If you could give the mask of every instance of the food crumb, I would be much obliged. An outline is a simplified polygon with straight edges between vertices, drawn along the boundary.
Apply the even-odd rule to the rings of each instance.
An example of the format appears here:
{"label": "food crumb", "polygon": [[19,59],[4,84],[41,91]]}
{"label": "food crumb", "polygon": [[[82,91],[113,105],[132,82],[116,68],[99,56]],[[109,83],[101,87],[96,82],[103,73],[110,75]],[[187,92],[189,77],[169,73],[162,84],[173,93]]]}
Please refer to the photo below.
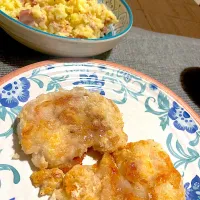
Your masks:
{"label": "food crumb", "polygon": [[20,157],[21,156],[17,153],[15,153],[12,157],[13,160],[18,160]]}

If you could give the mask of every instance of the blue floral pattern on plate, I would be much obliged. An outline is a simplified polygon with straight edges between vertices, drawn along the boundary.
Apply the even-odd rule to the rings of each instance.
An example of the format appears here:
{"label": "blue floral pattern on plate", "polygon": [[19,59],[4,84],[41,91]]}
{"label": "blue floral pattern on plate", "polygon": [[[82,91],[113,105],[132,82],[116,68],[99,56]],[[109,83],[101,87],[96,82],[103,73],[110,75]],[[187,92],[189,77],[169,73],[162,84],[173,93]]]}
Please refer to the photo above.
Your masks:
{"label": "blue floral pattern on plate", "polygon": [[173,102],[173,107],[169,110],[168,115],[170,118],[170,119],[174,121],[173,123],[175,127],[179,130],[185,131],[183,130],[185,130],[189,133],[193,134],[194,133],[198,130],[198,128],[196,124],[189,114],[188,112],[187,112],[175,102]]}
{"label": "blue floral pattern on plate", "polygon": [[21,178],[20,179],[20,174],[19,173],[13,166],[6,164],[0,164],[0,171],[6,171],[4,170],[11,171],[13,174],[13,182],[14,184],[18,184],[19,183]]}
{"label": "blue floral pattern on plate", "polygon": [[186,191],[186,199],[189,200],[199,200],[200,198],[200,177],[197,175],[192,179],[191,184],[189,182],[185,183],[184,187]]}
{"label": "blue floral pattern on plate", "polygon": [[174,146],[176,147],[173,147],[173,135],[174,134],[170,133],[167,138],[166,143],[167,148],[171,155],[173,155],[176,160],[174,163],[175,168],[184,167],[184,171],[188,166],[189,164],[194,163],[197,161],[198,161],[199,168],[200,170],[200,155],[196,149],[191,149],[193,148],[188,147],[184,149],[182,145],[180,144],[179,140],[175,140],[176,142]]}
{"label": "blue floral pattern on plate", "polygon": [[19,102],[26,102],[29,98],[30,97],[29,94],[30,83],[29,80],[26,79],[28,78],[22,77],[18,80],[13,81],[15,82],[9,83],[3,87],[0,92],[0,102],[4,107],[13,108],[19,105]]}
{"label": "blue floral pattern on plate", "polygon": [[84,86],[88,88],[88,90],[93,91],[98,91],[101,95],[105,95],[105,92],[102,87],[105,85],[105,81],[103,80],[99,80],[97,75],[95,74],[90,75],[84,74],[80,74],[80,80],[73,83],[73,85],[80,85]]}
{"label": "blue floral pattern on plate", "polygon": [[146,112],[148,112],[158,116],[161,121],[160,126],[161,126],[164,131],[168,125],[169,127],[169,121],[172,120],[175,128],[181,131],[185,131],[188,133],[193,134],[197,132],[198,128],[197,124],[195,122],[191,117],[189,113],[180,106],[174,101],[172,102],[172,106],[170,106],[170,102],[167,96],[161,92],[159,92],[157,99],[158,108],[157,110],[153,108],[152,107],[150,104],[150,100],[153,100],[153,102],[156,102],[156,99],[153,97],[148,97],[145,102]]}
{"label": "blue floral pattern on plate", "polygon": [[119,70],[117,74],[118,77],[122,77],[126,83],[129,83],[131,81],[132,77],[132,75],[130,73],[122,71],[123,70]]}
{"label": "blue floral pattern on plate", "polygon": [[149,83],[149,88],[154,91],[158,89],[158,86],[152,83],[150,85]]}

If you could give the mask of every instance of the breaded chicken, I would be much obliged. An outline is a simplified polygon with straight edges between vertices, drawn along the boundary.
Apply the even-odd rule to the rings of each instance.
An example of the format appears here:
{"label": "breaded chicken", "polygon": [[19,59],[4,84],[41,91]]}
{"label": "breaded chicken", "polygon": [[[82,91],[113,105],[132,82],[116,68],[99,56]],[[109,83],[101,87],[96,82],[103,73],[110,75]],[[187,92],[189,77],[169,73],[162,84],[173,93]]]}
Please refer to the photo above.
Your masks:
{"label": "breaded chicken", "polygon": [[101,192],[98,198],[98,200],[105,200],[103,199],[112,200],[130,200],[134,198],[135,196],[132,191],[132,189],[130,183],[126,180],[124,178],[120,173],[112,155],[110,154],[104,154],[103,158],[102,159],[97,167],[98,169],[96,175],[100,178],[101,182]]}
{"label": "breaded chicken", "polygon": [[180,200],[185,200],[184,191],[181,177],[179,173],[174,167],[167,153],[162,149],[161,145],[157,143],[152,140],[143,140],[141,141],[127,144],[125,148],[117,151],[113,154],[115,161],[119,169],[121,175],[131,184],[134,194],[143,199],[162,200],[177,200],[177,198]]}
{"label": "breaded chicken", "polygon": [[34,172],[31,176],[31,178],[32,182],[35,187],[40,187],[40,194],[41,196],[46,195],[51,195],[55,189],[58,189],[62,187],[63,179],[64,175],[63,171],[57,168],[52,168],[54,169],[47,169]]}
{"label": "breaded chicken", "polygon": [[[120,174],[118,169],[111,154],[105,153],[102,159],[99,164],[96,164],[92,166],[87,166],[77,165],[72,168],[65,176],[63,180],[63,187],[59,189],[53,188],[55,189],[51,199],[62,200],[120,200],[129,200],[134,199],[134,195],[132,191],[130,183],[125,180]],[[40,172],[35,172],[38,173]]]}
{"label": "breaded chicken", "polygon": [[66,199],[76,199],[89,200],[89,199],[93,200],[97,200],[99,196],[101,189],[101,182],[100,178],[96,175],[96,170],[97,170],[95,166],[88,166],[76,165],[69,171],[70,172],[66,174],[63,183],[63,189],[65,193],[66,197]]}
{"label": "breaded chicken", "polygon": [[18,134],[22,149],[27,154],[32,154],[32,161],[35,166],[41,169],[57,167],[65,171],[67,171],[73,166],[81,162],[84,155],[88,148],[93,147],[93,149],[103,153],[108,152],[112,152],[126,145],[127,140],[127,136],[123,131],[123,125],[124,125],[121,114],[117,106],[110,100],[95,92],[90,92],[85,89],[77,87],[69,91],[63,90],[46,94],[40,95],[36,99],[29,102],[24,106],[19,116],[20,121],[18,125]]}
{"label": "breaded chicken", "polygon": [[145,141],[141,141],[133,143],[129,143],[124,149],[119,150],[112,154],[105,153],[101,161],[93,166],[86,166],[76,165],[64,176],[62,187],[58,189],[54,188],[54,192],[52,196],[52,200],[178,200],[185,200],[184,190],[181,177],[177,170],[174,167],[169,157],[166,152],[164,152],[160,145],[152,140]]}

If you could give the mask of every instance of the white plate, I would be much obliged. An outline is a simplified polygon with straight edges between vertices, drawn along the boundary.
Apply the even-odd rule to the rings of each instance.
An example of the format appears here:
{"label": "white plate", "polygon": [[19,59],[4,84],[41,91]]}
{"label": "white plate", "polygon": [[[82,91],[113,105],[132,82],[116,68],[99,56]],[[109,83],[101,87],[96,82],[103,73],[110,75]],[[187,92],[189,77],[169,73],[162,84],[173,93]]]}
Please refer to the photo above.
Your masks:
{"label": "white plate", "polygon": [[[24,104],[34,98],[43,93],[55,91],[62,87],[66,89],[70,89],[76,86],[82,86],[92,90],[97,90],[103,95],[113,100],[118,106],[123,114],[125,125],[124,130],[128,135],[129,141],[137,141],[143,139],[153,139],[162,144],[163,148],[168,152],[175,166],[179,171],[183,177],[187,200],[195,200],[200,199],[200,121],[199,116],[192,111],[181,99],[163,85],[145,75],[128,68],[109,62],[94,60],[63,60],[47,61],[28,66],[20,69],[0,79],[0,173],[0,200],[34,200],[38,199],[38,190],[33,187],[29,178],[32,172],[31,166],[28,161],[29,157],[24,155],[20,150],[17,137],[13,132],[13,122]],[[12,160],[15,150],[20,156],[20,160]],[[42,199],[47,199],[47,197],[43,197]]]}

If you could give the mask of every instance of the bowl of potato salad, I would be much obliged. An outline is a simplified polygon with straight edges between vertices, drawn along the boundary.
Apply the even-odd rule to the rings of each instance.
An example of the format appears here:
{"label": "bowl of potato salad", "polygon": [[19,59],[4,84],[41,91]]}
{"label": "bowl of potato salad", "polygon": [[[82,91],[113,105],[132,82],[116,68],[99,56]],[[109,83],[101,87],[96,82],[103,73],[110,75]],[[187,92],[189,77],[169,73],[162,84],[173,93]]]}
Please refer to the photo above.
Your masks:
{"label": "bowl of potato salad", "polygon": [[69,57],[88,57],[97,55],[105,52],[116,46],[132,27],[133,17],[130,9],[125,0],[75,0],[1,0],[0,7],[0,25],[11,37],[28,47],[43,53],[56,56]]}

